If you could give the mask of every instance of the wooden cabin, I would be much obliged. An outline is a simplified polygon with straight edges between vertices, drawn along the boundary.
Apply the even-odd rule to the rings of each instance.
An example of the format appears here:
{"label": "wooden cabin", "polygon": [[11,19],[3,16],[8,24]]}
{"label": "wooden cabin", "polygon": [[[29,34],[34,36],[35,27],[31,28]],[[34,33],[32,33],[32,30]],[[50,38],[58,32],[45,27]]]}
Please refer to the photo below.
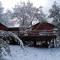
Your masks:
{"label": "wooden cabin", "polygon": [[45,44],[48,44],[49,41],[49,45],[52,39],[53,43],[54,44],[55,44],[56,38],[56,31],[53,29],[57,28],[52,24],[45,22],[43,23],[38,23],[34,25],[31,27],[30,26],[30,31],[28,28],[25,32],[24,30],[23,37],[21,34],[20,38],[24,41],[22,42],[29,41],[33,41],[34,42],[34,46],[36,46],[36,42],[42,42],[40,43],[45,42]]}
{"label": "wooden cabin", "polygon": [[32,35],[36,35],[35,36],[40,34],[44,34],[45,32],[45,34],[49,33],[53,33],[55,28],[56,27],[52,24],[45,22],[43,23],[38,23],[34,25],[31,27],[31,31],[28,30],[27,32]]}
{"label": "wooden cabin", "polygon": [[[45,45],[47,45],[49,41],[49,46],[51,42],[52,39],[54,45],[55,45],[56,37],[56,31],[54,29],[56,28],[53,24],[45,22],[44,23],[40,23],[40,22],[30,27],[25,30],[22,30],[22,26],[21,28],[17,27],[13,28],[8,28],[7,31],[11,31],[17,34],[24,43],[26,44],[26,41],[31,43],[32,41],[33,43],[33,45],[36,46],[37,42],[41,42],[44,46],[43,42],[45,42]],[[21,30],[20,31],[20,29],[21,29]]]}

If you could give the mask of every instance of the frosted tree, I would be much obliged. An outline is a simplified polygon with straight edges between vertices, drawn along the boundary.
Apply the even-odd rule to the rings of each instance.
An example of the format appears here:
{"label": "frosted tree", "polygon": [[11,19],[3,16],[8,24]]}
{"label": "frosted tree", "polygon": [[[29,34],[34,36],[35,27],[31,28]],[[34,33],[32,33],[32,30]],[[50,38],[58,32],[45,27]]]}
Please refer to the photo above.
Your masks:
{"label": "frosted tree", "polygon": [[12,20],[12,11],[10,10],[6,10],[6,13],[5,11],[3,18],[4,16],[5,25],[8,26],[13,26],[15,24],[10,23],[10,20]]}
{"label": "frosted tree", "polygon": [[19,5],[15,5],[14,10],[13,8],[14,14],[13,14],[15,18],[16,16],[19,20],[20,24],[20,26],[27,26],[27,27],[31,25],[33,20],[36,18],[36,19],[40,21],[41,19],[41,21],[45,19],[45,15],[43,13],[41,8],[38,8],[34,7],[32,3],[31,4],[29,0],[27,3],[24,2]]}
{"label": "frosted tree", "polygon": [[37,18],[39,22],[47,22],[46,14],[44,14],[42,7],[41,5],[38,9],[37,7],[35,14],[34,14],[36,18]]}
{"label": "frosted tree", "polygon": [[14,17],[17,17],[19,19],[20,25],[21,26],[25,26],[23,27],[29,26],[31,22],[33,19],[33,9],[34,9],[32,5],[33,5],[33,4],[29,2],[27,3],[23,2],[23,3],[19,5],[15,5],[14,12]]}
{"label": "frosted tree", "polygon": [[12,40],[13,37],[14,39],[14,41],[18,43],[20,46],[20,47],[24,49],[23,43],[21,39],[15,34],[11,32],[7,31],[9,32],[5,31],[2,31],[1,29],[0,34],[0,60],[1,60],[5,59],[2,57],[8,55],[9,56],[10,55],[11,57],[10,45],[9,44]]}
{"label": "frosted tree", "polygon": [[58,4],[57,6],[56,0],[52,6],[53,7],[49,10],[50,14],[49,17],[53,19],[53,23],[56,25],[59,30],[60,30],[60,8]]}
{"label": "frosted tree", "polygon": [[[4,10],[4,9],[0,0],[0,23],[2,23],[9,26],[9,24],[8,23],[12,16],[12,12],[9,10],[8,9],[5,13]],[[11,23],[10,25],[12,25]]]}
{"label": "frosted tree", "polygon": [[5,39],[7,34],[5,33],[3,32],[5,31],[0,31],[0,60],[4,60],[3,56],[10,55],[11,55],[10,52],[11,54],[10,49],[8,42],[8,39]]}
{"label": "frosted tree", "polygon": [[49,9],[50,14],[49,17],[52,18],[53,18],[53,22],[59,29],[59,26],[58,26],[60,23],[60,8],[57,4],[55,0],[54,4],[53,4],[51,9]]}
{"label": "frosted tree", "polygon": [[3,17],[3,9],[4,9],[0,0],[0,22],[4,22]]}
{"label": "frosted tree", "polygon": [[52,4],[52,8],[49,10],[50,14],[49,17],[53,19],[53,24],[55,24],[55,25],[59,30],[58,29],[57,41],[58,39],[57,44],[60,45],[60,8],[58,4],[57,5],[56,0],[53,5]]}

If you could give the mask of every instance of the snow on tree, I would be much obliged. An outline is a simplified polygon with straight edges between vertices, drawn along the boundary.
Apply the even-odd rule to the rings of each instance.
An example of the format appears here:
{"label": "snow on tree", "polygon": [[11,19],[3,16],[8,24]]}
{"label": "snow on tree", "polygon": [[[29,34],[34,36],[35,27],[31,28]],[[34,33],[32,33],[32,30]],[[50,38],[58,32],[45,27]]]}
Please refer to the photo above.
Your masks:
{"label": "snow on tree", "polygon": [[45,19],[45,15],[43,14],[42,9],[34,7],[32,3],[29,1],[27,3],[23,2],[22,4],[18,5],[19,4],[15,5],[15,6],[13,10],[14,12],[13,16],[18,18],[19,20],[20,26],[29,27],[32,23],[32,22],[35,18],[40,21],[41,19],[41,21]]}
{"label": "snow on tree", "polygon": [[4,16],[5,25],[8,26],[13,26],[15,25],[11,23],[10,20],[12,20],[12,11],[10,10],[6,10],[6,13],[5,11],[3,18]]}
{"label": "snow on tree", "polygon": [[47,22],[46,18],[47,20],[46,16],[43,11],[42,7],[41,5],[38,9],[37,7],[35,14],[34,14],[36,18],[37,18],[39,22]]}
{"label": "snow on tree", "polygon": [[[11,57],[10,45],[9,45],[11,38],[12,40],[11,36],[15,38],[15,41],[19,41],[17,42],[21,45],[19,46],[23,48],[23,45],[22,40],[20,40],[18,36],[15,34],[11,32],[3,31],[1,29],[0,34],[0,60],[3,60],[3,56],[8,55],[10,55]],[[9,40],[8,38],[9,36]]]}
{"label": "snow on tree", "polygon": [[49,10],[50,14],[49,17],[52,18],[53,18],[53,23],[58,27],[60,26],[58,26],[60,23],[60,7],[57,5],[56,0],[52,6],[53,7]]}
{"label": "snow on tree", "polygon": [[53,22],[60,31],[60,8],[58,4],[57,5],[56,0],[53,5],[52,6],[52,7],[49,11],[50,13],[49,17],[52,18],[53,18]]}
{"label": "snow on tree", "polygon": [[26,5],[24,1],[21,5],[16,5],[14,9],[14,16],[18,18],[19,19],[21,23],[20,22],[20,26],[29,26],[29,24],[33,19],[33,9],[34,9],[32,5],[32,3],[28,2]]}
{"label": "snow on tree", "polygon": [[0,0],[0,22],[4,22],[3,17],[3,10],[4,12],[3,8],[4,9]]}
{"label": "snow on tree", "polygon": [[57,5],[56,0],[52,6],[52,7],[49,11],[50,13],[49,17],[53,19],[53,24],[58,28],[57,37],[57,42],[56,40],[57,44],[59,44],[60,45],[59,41],[60,43],[60,8],[58,4]]}

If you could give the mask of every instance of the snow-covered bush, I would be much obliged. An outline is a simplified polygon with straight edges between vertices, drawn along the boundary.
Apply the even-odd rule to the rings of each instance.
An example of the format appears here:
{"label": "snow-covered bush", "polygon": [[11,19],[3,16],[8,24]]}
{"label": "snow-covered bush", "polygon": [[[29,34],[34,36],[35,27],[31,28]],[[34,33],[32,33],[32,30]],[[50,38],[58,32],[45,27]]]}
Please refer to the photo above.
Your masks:
{"label": "snow-covered bush", "polygon": [[22,40],[15,34],[9,31],[0,31],[0,35],[4,41],[5,40],[8,44],[12,39],[12,38],[22,46],[23,46]]}
{"label": "snow-covered bush", "polygon": [[3,55],[11,55],[9,44],[10,40],[11,40],[11,36],[15,38],[15,40],[17,40],[22,48],[23,46],[23,45],[22,41],[18,38],[18,36],[11,32],[5,31],[0,31],[0,60],[3,60]]}
{"label": "snow-covered bush", "polygon": [[0,60],[3,60],[3,55],[11,55],[9,46],[7,42],[8,41],[2,40],[4,39],[0,38]]}

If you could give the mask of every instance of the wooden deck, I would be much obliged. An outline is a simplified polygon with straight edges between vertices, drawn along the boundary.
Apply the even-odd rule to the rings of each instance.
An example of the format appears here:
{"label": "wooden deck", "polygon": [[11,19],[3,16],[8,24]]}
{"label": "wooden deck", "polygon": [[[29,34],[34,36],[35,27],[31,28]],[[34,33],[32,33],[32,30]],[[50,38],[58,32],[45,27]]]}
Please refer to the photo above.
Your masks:
{"label": "wooden deck", "polygon": [[26,33],[24,30],[24,33],[21,34],[21,32],[19,36],[22,40],[27,41],[49,41],[53,39],[56,39],[57,33],[55,32],[47,32],[35,31],[30,31]]}
{"label": "wooden deck", "polygon": [[22,40],[29,41],[29,40],[36,41],[41,41],[39,40],[43,41],[48,40],[50,41],[50,40],[55,38],[56,40],[56,35],[51,35],[53,36],[19,36]]}
{"label": "wooden deck", "polygon": [[33,42],[33,46],[37,46],[36,45],[37,42],[41,42],[42,43],[40,44],[44,44],[42,42],[44,42],[45,41],[44,45],[45,44],[46,45],[48,45],[48,41],[50,45],[51,39],[53,41],[53,45],[55,45],[56,37],[57,37],[57,33],[55,32],[47,32],[35,31],[14,31],[15,34],[19,36],[19,38],[24,42],[22,43],[26,44],[26,42],[30,42],[31,44],[31,40]]}

